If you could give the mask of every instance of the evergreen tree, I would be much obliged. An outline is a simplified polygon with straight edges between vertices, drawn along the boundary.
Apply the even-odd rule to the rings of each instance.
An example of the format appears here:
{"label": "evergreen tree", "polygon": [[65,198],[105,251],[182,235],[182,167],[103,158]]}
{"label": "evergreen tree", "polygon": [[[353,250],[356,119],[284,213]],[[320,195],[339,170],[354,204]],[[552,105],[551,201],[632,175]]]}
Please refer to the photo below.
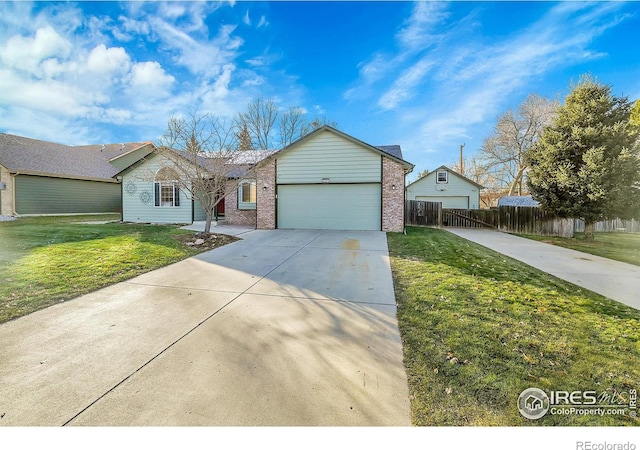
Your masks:
{"label": "evergreen tree", "polygon": [[541,137],[528,153],[528,187],[534,198],[541,203],[541,207],[562,217],[583,219],[585,223],[585,240],[593,240],[595,221],[618,217],[623,219],[637,217],[640,212],[640,154],[637,142],[638,127],[631,123],[630,118],[633,104],[626,98],[613,96],[610,87],[599,83],[591,77],[583,77],[567,96],[552,124],[545,129]]}

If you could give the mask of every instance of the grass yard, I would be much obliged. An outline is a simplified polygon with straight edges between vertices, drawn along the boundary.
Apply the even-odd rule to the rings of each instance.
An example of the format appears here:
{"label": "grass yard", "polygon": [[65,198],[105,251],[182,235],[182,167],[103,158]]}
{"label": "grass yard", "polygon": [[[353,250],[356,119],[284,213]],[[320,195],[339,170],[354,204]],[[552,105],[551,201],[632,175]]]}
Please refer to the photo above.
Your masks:
{"label": "grass yard", "polygon": [[115,223],[97,224],[84,224],[79,222],[119,219],[119,215],[106,216],[89,216],[31,217],[8,222],[0,222],[0,323],[16,318],[57,303],[183,259],[200,251],[183,245],[172,237],[186,232],[174,226],[159,226]]}
{"label": "grass yard", "polygon": [[595,240],[592,242],[587,242],[583,240],[584,233],[575,233],[573,238],[556,237],[532,235],[520,235],[522,236],[531,239],[603,257],[640,266],[640,233],[624,233],[600,232],[595,234]]}
{"label": "grass yard", "polygon": [[589,390],[628,397],[629,390],[640,388],[640,312],[570,284],[442,230],[410,227],[405,235],[390,232],[388,239],[398,307],[398,318],[411,397],[412,419],[415,425],[446,426],[593,425],[639,425],[638,419],[620,416],[546,415],[536,421],[521,416],[517,408],[517,398],[524,389],[535,386],[544,390]]}

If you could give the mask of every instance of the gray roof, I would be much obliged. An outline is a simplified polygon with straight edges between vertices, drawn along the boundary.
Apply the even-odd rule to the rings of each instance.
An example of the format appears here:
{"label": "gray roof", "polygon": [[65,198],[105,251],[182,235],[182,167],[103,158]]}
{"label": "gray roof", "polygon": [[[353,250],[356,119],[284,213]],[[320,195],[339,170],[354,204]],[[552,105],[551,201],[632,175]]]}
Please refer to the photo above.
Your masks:
{"label": "gray roof", "polygon": [[498,201],[498,206],[511,206],[534,207],[538,207],[539,203],[530,196],[503,196]]}
{"label": "gray roof", "polygon": [[403,159],[402,152],[400,145],[390,145],[388,146],[377,146],[375,147],[379,149],[386,153],[399,159]]}
{"label": "gray roof", "polygon": [[[231,158],[219,158],[196,155],[197,164],[201,167],[206,170],[216,171],[216,167],[220,167],[218,161],[222,160],[227,161],[225,166],[227,173],[227,177],[232,178],[240,178],[246,175],[255,163],[240,162],[236,163],[228,161]],[[194,155],[182,150],[170,149],[187,160],[193,162]],[[270,152],[258,152],[257,154],[258,162],[265,158],[263,157],[272,153]],[[243,159],[238,157],[238,155],[234,155],[237,159]]]}
{"label": "gray roof", "polygon": [[78,146],[70,146],[2,133],[0,133],[0,164],[13,173],[20,173],[46,175],[68,178],[91,179],[100,179],[114,181],[112,177],[118,173],[119,169],[109,163],[109,160],[147,144],[148,143],[133,143]]}

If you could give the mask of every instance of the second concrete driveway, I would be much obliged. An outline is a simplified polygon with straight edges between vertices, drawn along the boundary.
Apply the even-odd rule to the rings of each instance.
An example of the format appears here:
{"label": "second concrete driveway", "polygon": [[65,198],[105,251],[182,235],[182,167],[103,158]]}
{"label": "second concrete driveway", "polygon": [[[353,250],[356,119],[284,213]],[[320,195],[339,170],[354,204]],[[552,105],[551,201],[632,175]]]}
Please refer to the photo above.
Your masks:
{"label": "second concrete driveway", "polygon": [[243,240],[0,326],[0,425],[182,425],[410,425],[409,403],[385,233],[373,232],[301,231],[251,231],[242,235]]}
{"label": "second concrete driveway", "polygon": [[527,264],[538,269],[637,309],[640,309],[640,267],[633,265],[529,239],[506,233],[484,229],[448,228],[447,231]]}

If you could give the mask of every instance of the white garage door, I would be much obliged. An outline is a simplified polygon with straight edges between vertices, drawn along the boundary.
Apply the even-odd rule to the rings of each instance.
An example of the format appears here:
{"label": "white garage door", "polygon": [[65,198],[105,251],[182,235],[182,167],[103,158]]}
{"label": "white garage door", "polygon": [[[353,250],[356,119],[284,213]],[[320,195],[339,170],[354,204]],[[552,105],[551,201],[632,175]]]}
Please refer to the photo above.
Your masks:
{"label": "white garage door", "polygon": [[381,230],[381,185],[376,183],[370,184],[325,184],[303,185],[279,185],[277,193],[277,228],[316,229],[359,230]]}
{"label": "white garage door", "polygon": [[442,207],[444,208],[469,209],[469,196],[454,196],[448,197],[442,196],[438,197],[434,196],[416,196],[416,200],[422,201],[437,202],[442,202]]}

